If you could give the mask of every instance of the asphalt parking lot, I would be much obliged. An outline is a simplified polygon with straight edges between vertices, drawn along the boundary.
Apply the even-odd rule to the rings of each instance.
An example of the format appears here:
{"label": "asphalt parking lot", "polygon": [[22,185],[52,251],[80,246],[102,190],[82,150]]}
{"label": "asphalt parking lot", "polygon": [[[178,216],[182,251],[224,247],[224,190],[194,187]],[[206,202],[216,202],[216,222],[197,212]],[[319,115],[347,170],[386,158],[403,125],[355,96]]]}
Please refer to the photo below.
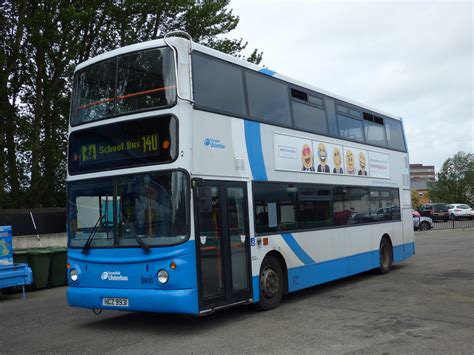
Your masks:
{"label": "asphalt parking lot", "polygon": [[105,312],[98,316],[87,310],[68,308],[65,298],[66,287],[28,293],[27,300],[21,300],[18,294],[4,297],[0,302],[0,353],[28,353],[33,352],[62,353],[69,352],[108,353],[348,353],[362,354],[437,353],[444,354],[461,353],[472,354],[474,350],[474,229],[466,230],[451,230],[416,233],[417,240],[415,257],[394,267],[392,272],[384,276],[367,273],[303,291],[287,296],[279,308],[269,312],[258,312],[245,307],[239,307],[201,318],[137,313]]}

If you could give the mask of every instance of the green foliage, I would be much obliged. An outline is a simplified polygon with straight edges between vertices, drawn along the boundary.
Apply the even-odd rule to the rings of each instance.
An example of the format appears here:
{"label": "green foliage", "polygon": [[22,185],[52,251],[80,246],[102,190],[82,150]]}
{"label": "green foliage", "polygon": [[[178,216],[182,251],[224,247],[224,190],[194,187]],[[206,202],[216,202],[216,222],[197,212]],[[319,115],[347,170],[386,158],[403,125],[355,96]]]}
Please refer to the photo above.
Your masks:
{"label": "green foliage", "polygon": [[413,189],[411,189],[411,201],[412,209],[418,209],[419,205],[420,207],[419,195],[417,191]]}
{"label": "green foliage", "polygon": [[430,193],[430,198],[433,202],[456,203],[462,203],[470,205],[474,205],[474,154],[472,153],[459,152],[453,157],[448,159],[444,162],[440,171],[438,174],[438,180],[432,187]]}
{"label": "green foliage", "polygon": [[[58,0],[8,0],[0,2],[0,208],[65,206],[65,182],[67,135],[70,94],[72,86],[72,73],[77,64],[106,51],[134,43],[155,39],[172,30],[184,30],[191,34],[195,41],[241,58],[248,42],[223,37],[238,26],[239,19],[229,8],[229,0],[206,1],[201,5],[196,5],[194,0],[143,0],[139,1],[123,0],[98,0],[80,1]],[[263,54],[255,49],[247,60],[259,64]]]}

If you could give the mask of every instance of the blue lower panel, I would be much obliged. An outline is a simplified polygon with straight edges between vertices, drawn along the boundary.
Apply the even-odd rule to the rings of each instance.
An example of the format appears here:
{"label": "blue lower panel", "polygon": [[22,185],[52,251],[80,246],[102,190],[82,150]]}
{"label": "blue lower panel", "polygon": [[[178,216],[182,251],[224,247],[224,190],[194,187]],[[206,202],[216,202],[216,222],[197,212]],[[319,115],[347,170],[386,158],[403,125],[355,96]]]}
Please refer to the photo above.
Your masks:
{"label": "blue lower panel", "polygon": [[253,276],[252,280],[253,288],[253,301],[254,303],[259,302],[260,291],[259,284],[259,276]]}
{"label": "blue lower panel", "polygon": [[[197,288],[177,290],[136,289],[89,288],[83,287],[68,287],[67,296],[68,302],[70,306],[94,309],[110,309],[128,311],[139,311],[165,313],[199,314]],[[128,298],[129,302],[129,307],[117,307],[103,306],[102,301],[104,297]]]}
{"label": "blue lower panel", "polygon": [[414,255],[415,253],[415,243],[409,243],[405,244],[396,246],[393,247],[393,256],[394,262],[397,262],[402,261]]}
{"label": "blue lower panel", "polygon": [[[290,292],[346,277],[379,267],[379,250],[372,251],[342,258],[303,266],[294,268],[288,270],[288,287]],[[414,242],[393,247],[393,258],[395,262],[401,261],[413,255],[414,255]]]}

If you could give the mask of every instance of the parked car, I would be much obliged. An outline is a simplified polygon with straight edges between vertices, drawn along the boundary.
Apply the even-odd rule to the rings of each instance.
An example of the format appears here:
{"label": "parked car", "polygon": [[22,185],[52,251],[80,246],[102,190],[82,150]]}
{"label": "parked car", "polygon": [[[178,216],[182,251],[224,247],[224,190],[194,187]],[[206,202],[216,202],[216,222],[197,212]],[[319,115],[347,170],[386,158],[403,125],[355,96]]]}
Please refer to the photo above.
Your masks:
{"label": "parked car", "polygon": [[454,220],[462,218],[466,218],[471,219],[474,217],[474,212],[471,207],[466,204],[449,204],[448,206],[448,210],[450,218],[450,219]]}
{"label": "parked car", "polygon": [[448,205],[441,203],[429,203],[427,204],[422,204],[418,210],[422,217],[430,217],[433,221],[438,220],[448,221],[449,219]]}
{"label": "parked car", "polygon": [[433,228],[433,221],[432,219],[428,217],[424,217],[419,214],[420,213],[412,209],[413,225],[415,231],[419,230],[421,231],[425,231],[429,230]]}

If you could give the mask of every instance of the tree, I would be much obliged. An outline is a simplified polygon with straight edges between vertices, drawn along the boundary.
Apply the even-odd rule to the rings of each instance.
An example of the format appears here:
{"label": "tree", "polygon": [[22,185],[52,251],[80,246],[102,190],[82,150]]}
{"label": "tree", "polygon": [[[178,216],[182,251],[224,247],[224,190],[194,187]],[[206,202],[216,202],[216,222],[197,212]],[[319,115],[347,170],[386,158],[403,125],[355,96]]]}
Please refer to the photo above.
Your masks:
{"label": "tree", "polygon": [[411,199],[412,209],[418,209],[420,205],[419,198],[419,194],[415,189],[411,189]]}
{"label": "tree", "polygon": [[[0,2],[0,208],[65,206],[65,184],[67,133],[70,96],[73,70],[77,64],[106,51],[133,43],[155,39],[172,30],[184,30],[191,34],[193,40],[241,58],[248,44],[241,39],[229,39],[224,36],[237,27],[239,19],[229,8],[229,0],[205,1],[197,6],[195,0],[144,0],[140,1],[124,0],[100,0],[81,1],[59,0],[8,0]],[[246,60],[259,64],[263,54],[255,49]]]}
{"label": "tree", "polygon": [[438,176],[437,182],[432,187],[430,193],[430,199],[434,202],[455,203],[474,204],[474,154],[472,153],[458,152],[454,157],[447,159],[443,164]]}

